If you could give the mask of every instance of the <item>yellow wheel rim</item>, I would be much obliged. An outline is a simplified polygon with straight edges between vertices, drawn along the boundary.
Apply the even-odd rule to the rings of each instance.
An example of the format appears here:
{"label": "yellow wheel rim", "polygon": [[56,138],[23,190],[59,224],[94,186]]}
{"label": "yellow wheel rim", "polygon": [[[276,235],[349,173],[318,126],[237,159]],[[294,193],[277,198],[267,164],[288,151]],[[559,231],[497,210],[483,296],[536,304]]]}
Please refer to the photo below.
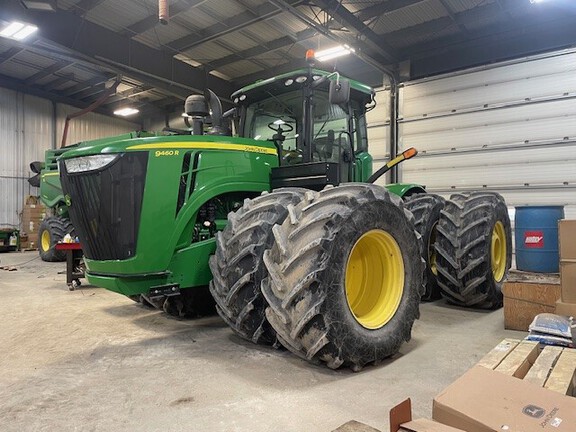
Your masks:
{"label": "yellow wheel rim", "polygon": [[41,235],[41,246],[43,251],[47,251],[49,250],[51,245],[50,236],[49,232],[46,230],[44,230]]}
{"label": "yellow wheel rim", "polygon": [[371,230],[362,235],[354,245],[351,252],[346,266],[345,283],[346,295],[349,308],[359,324],[368,329],[377,329],[382,327],[392,319],[398,308],[402,297],[404,286],[404,264],[401,251],[395,239],[387,232],[380,230]]}
{"label": "yellow wheel rim", "polygon": [[491,243],[491,266],[494,279],[498,282],[502,281],[506,268],[506,259],[507,253],[506,236],[504,226],[499,220],[495,225],[493,229]]}
{"label": "yellow wheel rim", "polygon": [[434,276],[437,276],[438,272],[437,267],[437,258],[436,251],[434,245],[436,241],[436,230],[437,222],[432,228],[428,244],[428,257],[429,261],[430,269]]}

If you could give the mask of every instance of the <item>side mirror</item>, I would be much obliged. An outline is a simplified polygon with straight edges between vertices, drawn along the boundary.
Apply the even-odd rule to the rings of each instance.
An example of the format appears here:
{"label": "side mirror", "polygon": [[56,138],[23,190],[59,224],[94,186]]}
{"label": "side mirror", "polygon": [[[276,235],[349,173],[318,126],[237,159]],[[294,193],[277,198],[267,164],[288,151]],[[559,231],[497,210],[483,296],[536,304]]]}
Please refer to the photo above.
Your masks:
{"label": "side mirror", "polygon": [[35,162],[31,162],[29,166],[30,166],[30,170],[34,173],[39,174],[44,167],[44,162],[36,161]]}
{"label": "side mirror", "polygon": [[329,102],[332,104],[344,104],[349,102],[350,96],[350,82],[347,80],[341,79],[338,81],[330,81],[329,92]]}

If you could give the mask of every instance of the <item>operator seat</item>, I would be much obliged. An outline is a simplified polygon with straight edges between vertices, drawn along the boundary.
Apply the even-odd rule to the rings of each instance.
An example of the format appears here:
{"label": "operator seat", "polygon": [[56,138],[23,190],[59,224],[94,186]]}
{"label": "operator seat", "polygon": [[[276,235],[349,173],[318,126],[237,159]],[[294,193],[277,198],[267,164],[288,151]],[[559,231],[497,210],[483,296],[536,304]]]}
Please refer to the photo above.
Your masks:
{"label": "operator seat", "polygon": [[353,180],[350,178],[350,164],[349,160],[350,154],[350,144],[348,140],[348,136],[345,134],[340,134],[334,145],[333,161],[338,162],[340,171],[340,182],[347,182]]}
{"label": "operator seat", "polygon": [[336,161],[333,156],[335,144],[335,135],[334,130],[330,129],[325,137],[321,137],[314,140],[313,145],[313,157],[314,161]]}

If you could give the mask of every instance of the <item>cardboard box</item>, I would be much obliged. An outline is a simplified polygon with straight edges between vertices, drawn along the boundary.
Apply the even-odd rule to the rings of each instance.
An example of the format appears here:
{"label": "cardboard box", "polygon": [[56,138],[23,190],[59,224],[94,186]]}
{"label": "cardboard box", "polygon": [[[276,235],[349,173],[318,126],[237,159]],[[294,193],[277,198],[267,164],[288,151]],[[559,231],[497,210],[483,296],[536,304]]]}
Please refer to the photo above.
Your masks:
{"label": "cardboard box", "polygon": [[574,317],[576,320],[576,303],[566,303],[560,300],[558,302],[557,300],[555,312],[557,315],[570,316]]}
{"label": "cardboard box", "polygon": [[544,276],[537,274],[513,272],[503,286],[502,290],[504,297],[504,324],[506,329],[528,331],[528,327],[535,316],[541,313],[554,313],[556,306],[556,301],[561,298],[561,288],[559,276]]}
{"label": "cardboard box", "polygon": [[37,196],[27,195],[25,199],[25,205],[36,205],[41,203],[40,198],[41,197]]}
{"label": "cardboard box", "polygon": [[37,201],[36,197],[28,196],[25,201],[22,214],[21,232],[27,234],[29,237],[29,241],[36,243],[40,224],[46,214],[46,210],[44,206]]}
{"label": "cardboard box", "polygon": [[561,260],[576,260],[576,220],[560,220],[558,225],[559,241],[559,251]]}
{"label": "cardboard box", "polygon": [[576,399],[538,386],[527,381],[503,374],[481,366],[475,366],[448,387],[435,398],[433,404],[433,417],[435,421],[471,432],[574,432],[576,428]]}
{"label": "cardboard box", "polygon": [[465,432],[459,429],[449,426],[427,419],[417,419],[401,425],[400,431],[413,432]]}
{"label": "cardboard box", "polygon": [[562,290],[561,295],[561,300],[566,303],[576,303],[576,262],[567,262],[563,260],[560,263],[560,270]]}
{"label": "cardboard box", "polygon": [[412,420],[411,399],[406,399],[406,400],[394,407],[390,411],[390,432],[463,432],[462,430],[427,419],[422,419]]}
{"label": "cardboard box", "polygon": [[354,420],[347,422],[331,432],[381,432],[381,431],[365,424]]}
{"label": "cardboard box", "polygon": [[559,223],[559,241],[560,263],[560,270],[562,289],[562,301],[566,303],[576,303],[576,220],[561,220]]}

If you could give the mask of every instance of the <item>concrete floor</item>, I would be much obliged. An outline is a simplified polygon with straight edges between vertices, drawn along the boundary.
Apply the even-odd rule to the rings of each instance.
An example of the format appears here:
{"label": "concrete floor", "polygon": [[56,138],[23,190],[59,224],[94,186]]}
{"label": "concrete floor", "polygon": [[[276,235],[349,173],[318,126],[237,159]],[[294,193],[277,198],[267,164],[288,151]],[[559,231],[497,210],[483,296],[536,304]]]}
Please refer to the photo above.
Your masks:
{"label": "concrete floor", "polygon": [[0,271],[0,300],[2,320],[0,338],[0,427],[1,431],[240,431],[327,432],[352,419],[364,422],[383,431],[388,431],[388,410],[407,397],[412,397],[415,416],[431,417],[432,398],[505,337],[524,337],[522,332],[504,331],[502,310],[485,312],[449,307],[442,301],[421,305],[421,319],[414,325],[412,341],[404,345],[397,357],[377,367],[369,367],[356,374],[348,370],[334,371],[308,364],[287,352],[252,345],[236,337],[217,316],[180,322],[160,312],[147,309],[121,296],[99,288],[83,286],[75,292],[68,291],[63,273],[64,263],[42,263],[35,252],[0,254],[0,265],[17,265],[18,271]]}

